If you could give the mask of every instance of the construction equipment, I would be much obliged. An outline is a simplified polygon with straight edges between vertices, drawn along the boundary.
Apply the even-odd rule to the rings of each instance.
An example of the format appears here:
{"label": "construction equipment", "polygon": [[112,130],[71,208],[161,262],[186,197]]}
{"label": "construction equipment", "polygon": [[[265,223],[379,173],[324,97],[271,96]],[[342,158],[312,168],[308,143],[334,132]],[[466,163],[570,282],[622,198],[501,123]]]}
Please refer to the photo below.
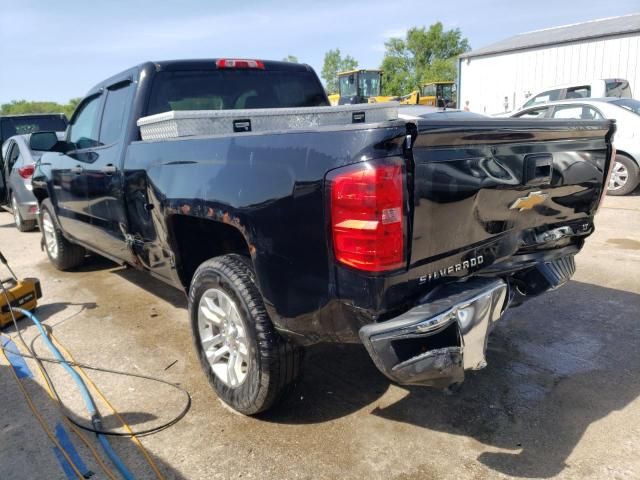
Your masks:
{"label": "construction equipment", "polygon": [[457,91],[455,82],[448,81],[446,82],[434,82],[423,84],[420,89],[416,104],[425,105],[443,108],[457,108],[456,95]]}
{"label": "construction equipment", "polygon": [[338,72],[338,80],[339,92],[328,96],[332,106],[333,105],[356,104],[385,102],[394,100],[398,100],[398,96],[381,96],[382,76],[382,70],[374,69],[361,69],[342,72]]}
{"label": "construction equipment", "polygon": [[342,72],[338,73],[339,93],[328,95],[331,105],[374,103],[393,101],[397,101],[401,104],[432,106],[442,108],[456,108],[456,83],[449,81],[425,83],[419,89],[402,96],[384,96],[380,94],[382,85],[383,70],[369,69],[361,69]]}
{"label": "construction equipment", "polygon": [[[27,278],[19,280],[9,265],[4,255],[0,252],[0,262],[3,263],[12,276],[1,280],[3,289],[7,295],[0,294],[0,329],[12,322],[12,317],[8,301],[12,307],[20,308],[29,311],[35,310],[37,303],[37,299],[42,297],[42,292],[40,282],[37,278]],[[14,309],[14,314],[16,319],[24,316],[19,311]]]}

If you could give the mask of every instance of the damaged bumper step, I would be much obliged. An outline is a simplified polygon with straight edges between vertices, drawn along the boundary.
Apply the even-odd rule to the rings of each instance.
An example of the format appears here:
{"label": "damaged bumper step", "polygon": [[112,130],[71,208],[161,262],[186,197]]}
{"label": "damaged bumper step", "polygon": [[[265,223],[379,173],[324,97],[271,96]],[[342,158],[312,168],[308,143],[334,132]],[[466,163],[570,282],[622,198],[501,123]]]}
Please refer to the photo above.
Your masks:
{"label": "damaged bumper step", "polygon": [[503,279],[474,278],[468,281],[447,285],[425,298],[421,304],[391,320],[361,327],[360,337],[377,367],[390,379],[401,384],[425,385],[443,388],[463,381],[465,369],[477,370],[486,366],[485,354],[488,335],[494,324],[500,319],[508,304],[508,286]]}

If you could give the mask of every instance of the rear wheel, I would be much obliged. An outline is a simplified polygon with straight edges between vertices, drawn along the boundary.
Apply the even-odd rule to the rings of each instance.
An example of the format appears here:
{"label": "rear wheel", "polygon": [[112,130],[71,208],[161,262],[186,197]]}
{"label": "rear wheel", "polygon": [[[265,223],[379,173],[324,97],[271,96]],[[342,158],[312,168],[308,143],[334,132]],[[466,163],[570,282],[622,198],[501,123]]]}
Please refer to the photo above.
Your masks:
{"label": "rear wheel", "polygon": [[58,270],[68,270],[78,266],[83,263],[87,251],[82,247],[72,243],[64,237],[59,227],[53,214],[53,209],[50,201],[47,198],[42,204],[40,209],[41,211],[40,216],[44,247],[51,262]]}
{"label": "rear wheel", "polygon": [[620,196],[629,194],[637,187],[640,180],[639,167],[631,158],[618,154],[615,158],[615,162],[612,171],[607,192],[609,195]]}
{"label": "rear wheel", "polygon": [[189,306],[194,344],[202,366],[210,383],[222,401],[240,413],[251,415],[267,410],[283,397],[293,386],[300,373],[302,358],[302,350],[284,339],[276,331],[264,307],[264,303],[255,283],[252,267],[244,257],[233,254],[213,258],[203,263],[195,273],[189,293]]}
{"label": "rear wheel", "polygon": [[21,232],[25,232],[30,231],[34,229],[36,224],[34,220],[23,220],[19,210],[19,205],[16,198],[13,192],[11,196],[11,200],[12,212],[14,217],[14,221],[17,229]]}

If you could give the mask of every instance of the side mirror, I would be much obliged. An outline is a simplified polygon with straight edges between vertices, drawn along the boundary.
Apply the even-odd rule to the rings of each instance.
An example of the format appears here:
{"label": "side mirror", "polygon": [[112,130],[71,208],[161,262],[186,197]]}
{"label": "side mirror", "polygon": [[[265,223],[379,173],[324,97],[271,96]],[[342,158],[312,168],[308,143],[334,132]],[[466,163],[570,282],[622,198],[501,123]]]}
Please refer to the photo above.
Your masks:
{"label": "side mirror", "polygon": [[30,149],[38,151],[52,151],[58,142],[59,141],[56,133],[51,131],[45,131],[41,132],[32,133],[30,137]]}

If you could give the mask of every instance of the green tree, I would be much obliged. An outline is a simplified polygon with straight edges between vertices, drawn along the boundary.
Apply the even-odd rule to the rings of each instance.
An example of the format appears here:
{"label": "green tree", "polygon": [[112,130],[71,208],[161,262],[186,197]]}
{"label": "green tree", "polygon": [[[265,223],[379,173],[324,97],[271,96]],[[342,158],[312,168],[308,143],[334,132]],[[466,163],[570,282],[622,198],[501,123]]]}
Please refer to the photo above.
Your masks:
{"label": "green tree", "polygon": [[295,63],[299,63],[298,58],[295,56],[290,54],[286,56],[288,57],[283,58],[283,60],[281,61]]}
{"label": "green tree", "polygon": [[338,91],[338,82],[337,75],[339,72],[352,70],[358,67],[358,62],[354,58],[347,54],[344,58],[341,55],[340,49],[336,48],[325,53],[324,61],[321,73],[321,76],[325,82],[326,90],[330,93],[334,93]]}
{"label": "green tree", "polygon": [[7,115],[38,113],[65,113],[69,119],[82,98],[73,98],[66,104],[60,104],[56,102],[46,101],[11,100],[11,102],[0,105],[0,114]]}
{"label": "green tree", "polygon": [[428,29],[424,27],[414,27],[408,30],[405,39],[391,38],[385,44],[386,49],[381,68],[384,72],[383,90],[385,95],[402,95],[418,88],[423,83],[435,81],[455,81],[457,72],[456,60],[459,55],[470,50],[468,40],[463,38],[459,29],[445,30],[441,22],[433,23]]}

